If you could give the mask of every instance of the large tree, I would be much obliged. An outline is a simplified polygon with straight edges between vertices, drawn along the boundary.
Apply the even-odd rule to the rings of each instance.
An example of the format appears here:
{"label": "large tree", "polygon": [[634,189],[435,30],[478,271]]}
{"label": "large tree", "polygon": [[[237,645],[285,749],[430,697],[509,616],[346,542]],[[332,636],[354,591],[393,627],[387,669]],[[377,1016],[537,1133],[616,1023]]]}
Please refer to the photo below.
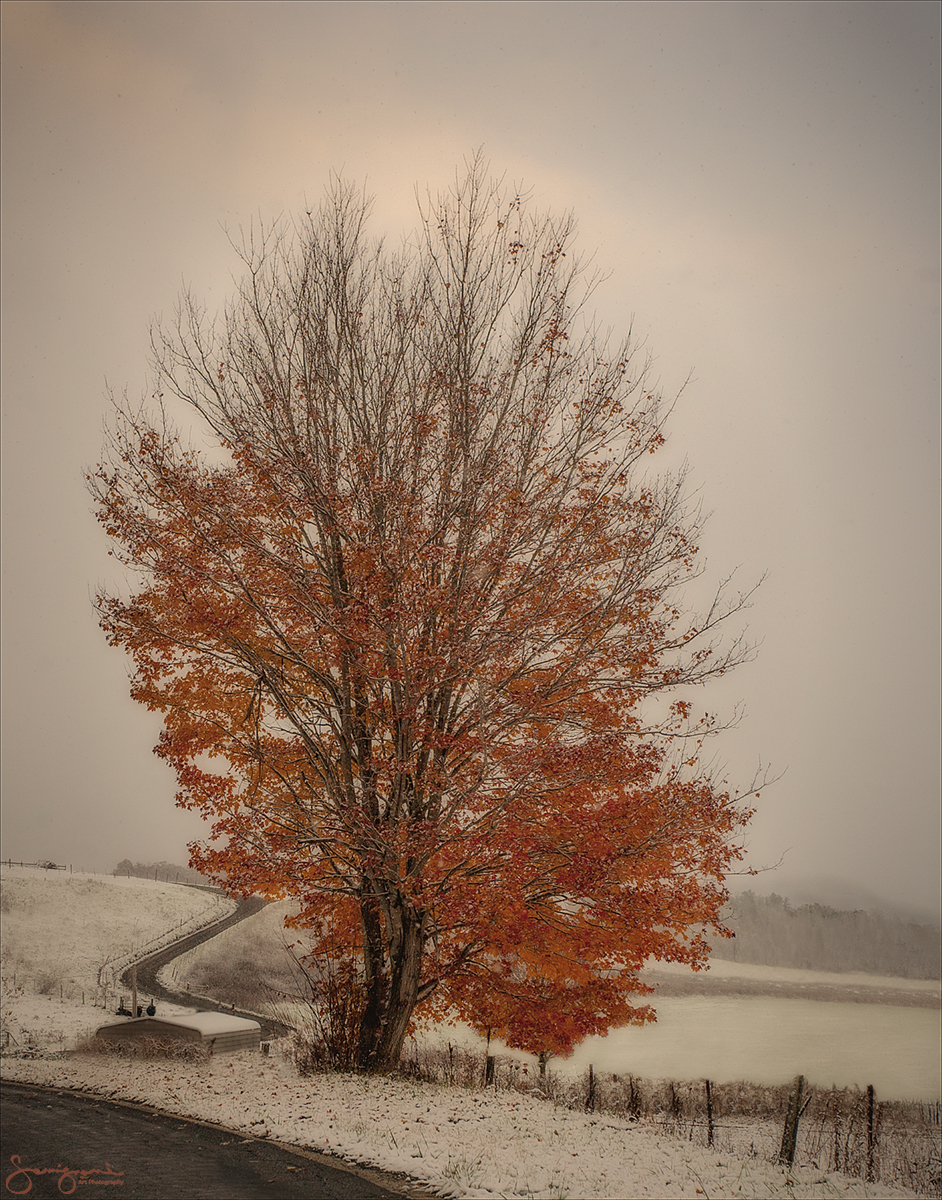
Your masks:
{"label": "large tree", "polygon": [[[133,660],[132,695],[165,719],[157,753],[177,771],[180,803],[213,821],[210,845],[192,847],[194,863],[220,876],[230,890],[296,898],[302,926],[347,991],[357,1066],[376,1071],[395,1066],[414,1011],[453,1012],[530,1050],[566,1051],[584,1035],[653,1014],[631,1003],[646,956],[701,964],[726,895],[723,883],[750,812],[700,765],[697,749],[711,722],[693,718],[688,689],[730,669],[747,653],[739,637],[718,641],[717,627],[744,603],[719,596],[701,616],[683,611],[681,589],[696,572],[698,517],[686,509],[683,478],[654,476],[650,456],[663,442],[664,407],[638,347],[599,339],[583,311],[591,283],[571,256],[572,221],[531,214],[524,198],[489,182],[479,162],[447,193],[420,206],[420,229],[394,253],[367,235],[368,199],[341,183],[298,225],[254,232],[239,247],[245,274],[235,302],[215,321],[187,294],[172,328],[154,331],[155,403],[117,402],[106,461],[89,477],[101,520],[124,563],[140,573],[133,595],[98,597],[104,630]],[[169,398],[184,401],[218,444],[210,456],[187,443],[168,418]]]}

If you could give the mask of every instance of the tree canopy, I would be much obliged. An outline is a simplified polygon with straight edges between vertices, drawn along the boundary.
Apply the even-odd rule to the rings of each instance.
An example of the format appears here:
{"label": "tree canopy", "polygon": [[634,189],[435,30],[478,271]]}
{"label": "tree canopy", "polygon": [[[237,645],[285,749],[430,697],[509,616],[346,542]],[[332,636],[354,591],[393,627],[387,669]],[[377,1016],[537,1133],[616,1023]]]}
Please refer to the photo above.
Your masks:
{"label": "tree canopy", "polygon": [[[186,294],[173,327],[154,329],[155,401],[118,400],[105,460],[88,478],[118,558],[140,574],[132,596],[99,595],[104,632],[133,658],[132,697],[164,715],[157,753],[177,771],[179,802],[213,822],[209,844],[192,846],[193,861],[237,891],[296,898],[321,978],[344,986],[355,1066],[372,1071],[394,1066],[413,1016],[455,1014],[528,1050],[566,1052],[585,1035],[653,1016],[637,974],[647,956],[702,964],[705,926],[719,929],[724,883],[750,811],[700,764],[699,746],[712,721],[694,717],[687,689],[731,669],[749,653],[739,636],[722,640],[720,626],[745,603],[719,594],[704,614],[685,612],[681,589],[697,572],[698,515],[686,505],[683,477],[655,476],[648,463],[664,441],[665,407],[641,347],[600,338],[584,313],[591,282],[572,255],[573,221],[533,213],[526,197],[489,181],[479,161],[446,193],[425,202],[416,234],[395,251],[368,236],[369,199],[338,182],[319,208],[294,224],[253,231],[239,247],[245,273],[236,298],[217,320]],[[189,444],[168,417],[169,398],[184,401],[219,444],[211,456]]]}

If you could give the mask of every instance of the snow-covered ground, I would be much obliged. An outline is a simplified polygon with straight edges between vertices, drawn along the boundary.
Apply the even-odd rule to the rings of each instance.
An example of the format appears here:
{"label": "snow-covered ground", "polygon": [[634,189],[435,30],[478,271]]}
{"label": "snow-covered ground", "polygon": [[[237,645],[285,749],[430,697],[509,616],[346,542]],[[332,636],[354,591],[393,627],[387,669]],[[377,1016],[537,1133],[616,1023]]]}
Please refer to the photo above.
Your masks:
{"label": "snow-covered ground", "polygon": [[915,1193],[805,1167],[789,1171],[758,1159],[703,1149],[684,1140],[662,1136],[649,1125],[574,1112],[535,1097],[511,1092],[475,1092],[398,1080],[329,1075],[300,1079],[290,1062],[245,1052],[196,1063],[126,1061],[83,1054],[51,1061],[4,1060],[4,1078],[82,1089],[107,1097],[144,1102],[170,1112],[214,1122],[238,1132],[325,1151],[388,1170],[405,1172],[441,1196],[481,1200],[520,1196],[533,1200],[626,1200],[630,1197],[896,1197]]}
{"label": "snow-covered ground", "polygon": [[89,1005],[102,998],[102,988],[113,989],[116,975],[138,957],[233,911],[235,904],[230,899],[197,888],[135,878],[75,874],[5,866],[0,867],[0,904],[3,913],[2,976],[8,988],[20,987],[27,993],[85,1000]]}
{"label": "snow-covered ground", "polygon": [[597,1069],[646,1077],[707,1078],[719,1083],[744,1079],[770,1085],[784,1084],[800,1074],[820,1088],[874,1086],[879,1099],[935,1101],[942,1095],[942,1025],[938,1008],[790,999],[761,996],[709,995],[656,999],[657,1024],[612,1030],[607,1036],[587,1038],[560,1070],[585,1071],[590,1063]]}
{"label": "snow-covered ground", "polygon": [[[146,941],[161,932],[157,893],[172,890],[180,893],[183,906],[213,898],[187,888],[99,877],[96,887],[76,889],[66,878],[35,873],[28,906],[19,902],[28,891],[4,869],[3,892],[11,901],[6,910],[4,952],[10,938],[22,968],[32,970],[3,1001],[4,1026],[18,1031],[18,1054],[4,1056],[1,1072],[6,1079],[80,1089],[100,1095],[144,1102],[174,1113],[212,1121],[237,1131],[322,1150],[390,1170],[404,1171],[442,1196],[467,1198],[528,1197],[532,1200],[690,1196],[892,1197],[915,1194],[805,1166],[789,1172],[760,1157],[736,1154],[719,1139],[716,1151],[667,1136],[646,1123],[570,1111],[540,1097],[513,1092],[471,1091],[402,1080],[333,1076],[299,1077],[292,1063],[278,1054],[241,1053],[198,1062],[126,1060],[73,1051],[76,1041],[113,1017],[85,1003],[20,990],[51,958],[69,978],[92,979],[101,956],[126,947],[129,929],[137,930],[132,940]],[[71,905],[81,903],[82,914],[70,917],[72,938],[57,934]],[[34,1057],[21,1057],[26,1041],[35,1043]],[[160,1004],[164,1015],[188,1010]],[[36,964],[22,958],[33,946]]]}

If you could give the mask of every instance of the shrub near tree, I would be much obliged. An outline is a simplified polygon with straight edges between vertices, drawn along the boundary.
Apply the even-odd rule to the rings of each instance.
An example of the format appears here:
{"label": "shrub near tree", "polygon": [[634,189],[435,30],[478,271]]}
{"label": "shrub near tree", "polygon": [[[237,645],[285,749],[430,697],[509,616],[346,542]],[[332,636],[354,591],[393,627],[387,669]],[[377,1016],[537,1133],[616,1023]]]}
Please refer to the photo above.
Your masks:
{"label": "shrub near tree", "polygon": [[[353,1004],[357,1066],[375,1072],[395,1066],[413,1015],[453,1013],[526,1049],[567,1052],[582,1036],[653,1017],[636,974],[648,955],[699,965],[707,955],[702,928],[719,928],[725,874],[742,852],[738,840],[751,812],[699,765],[699,743],[716,726],[695,716],[683,690],[726,672],[749,653],[738,636],[721,645],[719,627],[746,602],[719,594],[703,615],[683,612],[680,589],[696,572],[698,518],[685,507],[683,478],[651,476],[647,463],[663,441],[664,407],[637,346],[600,341],[581,313],[591,284],[570,254],[572,222],[532,214],[523,197],[488,182],[478,161],[448,193],[425,204],[417,234],[396,252],[367,236],[368,200],[342,183],[297,226],[254,231],[241,246],[245,277],[235,300],[217,322],[185,295],[174,328],[155,330],[155,403],[117,402],[106,459],[89,481],[119,559],[140,574],[135,595],[98,597],[105,634],[133,658],[132,696],[165,718],[157,753],[177,771],[180,803],[212,821],[211,843],[192,847],[194,864],[235,890],[298,900],[314,963],[328,963]],[[181,399],[219,446],[210,459],[175,432],[164,403]]]}

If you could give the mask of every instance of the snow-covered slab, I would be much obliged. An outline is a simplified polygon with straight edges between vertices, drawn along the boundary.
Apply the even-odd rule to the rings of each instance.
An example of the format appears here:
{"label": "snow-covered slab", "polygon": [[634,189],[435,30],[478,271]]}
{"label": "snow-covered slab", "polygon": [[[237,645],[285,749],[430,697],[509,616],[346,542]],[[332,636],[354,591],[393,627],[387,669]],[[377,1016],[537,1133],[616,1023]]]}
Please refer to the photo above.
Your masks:
{"label": "snow-covered slab", "polygon": [[260,1031],[260,1023],[254,1020],[214,1011],[205,1011],[195,1013],[161,1018],[169,1024],[183,1026],[201,1031],[204,1037],[216,1036],[236,1031]]}
{"label": "snow-covered slab", "polygon": [[226,1053],[239,1050],[259,1048],[261,1031],[259,1022],[222,1013],[206,1011],[177,1016],[132,1018],[100,1027],[97,1031],[97,1037],[118,1041],[144,1037],[169,1038],[204,1044],[214,1053]]}

